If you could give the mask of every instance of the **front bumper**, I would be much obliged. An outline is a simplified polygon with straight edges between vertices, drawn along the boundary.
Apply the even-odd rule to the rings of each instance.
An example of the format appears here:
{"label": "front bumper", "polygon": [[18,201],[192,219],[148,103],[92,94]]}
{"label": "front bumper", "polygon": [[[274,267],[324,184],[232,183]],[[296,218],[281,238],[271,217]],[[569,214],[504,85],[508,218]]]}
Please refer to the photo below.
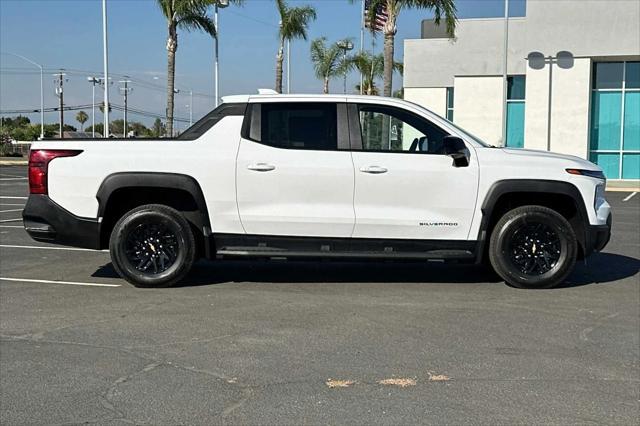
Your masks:
{"label": "front bumper", "polygon": [[32,238],[37,241],[91,249],[100,249],[100,223],[95,219],[84,218],[76,216],[54,202],[46,195],[30,195],[23,211],[23,220],[25,229]]}
{"label": "front bumper", "polygon": [[605,225],[589,225],[586,232],[585,249],[585,256],[588,256],[594,252],[601,251],[608,243],[611,236],[612,220],[612,216],[609,212]]}

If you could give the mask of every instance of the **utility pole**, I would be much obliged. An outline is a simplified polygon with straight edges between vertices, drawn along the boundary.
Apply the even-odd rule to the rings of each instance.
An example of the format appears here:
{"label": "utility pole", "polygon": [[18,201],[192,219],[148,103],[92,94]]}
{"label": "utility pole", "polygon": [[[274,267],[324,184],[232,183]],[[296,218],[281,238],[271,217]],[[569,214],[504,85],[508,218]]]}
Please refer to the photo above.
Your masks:
{"label": "utility pole", "polygon": [[64,138],[63,132],[64,122],[64,114],[63,109],[64,105],[63,94],[63,85],[65,78],[66,74],[62,72],[63,70],[59,71],[61,72],[53,75],[57,78],[54,81],[55,87],[55,91],[56,95],[59,99],[59,138],[62,139]]}
{"label": "utility pole", "polygon": [[286,45],[287,56],[286,60],[287,64],[287,93],[290,94],[291,92],[291,65],[290,67],[291,61],[291,52],[290,41],[291,40],[287,39],[287,47]]}
{"label": "utility pole", "polygon": [[[128,80],[122,80],[118,82],[125,86],[120,88],[123,94],[124,100],[124,119],[123,128],[124,138],[128,137],[127,117],[128,109],[128,93],[134,90],[133,88],[129,88],[128,85],[132,81]],[[127,76],[124,77],[127,78]]]}

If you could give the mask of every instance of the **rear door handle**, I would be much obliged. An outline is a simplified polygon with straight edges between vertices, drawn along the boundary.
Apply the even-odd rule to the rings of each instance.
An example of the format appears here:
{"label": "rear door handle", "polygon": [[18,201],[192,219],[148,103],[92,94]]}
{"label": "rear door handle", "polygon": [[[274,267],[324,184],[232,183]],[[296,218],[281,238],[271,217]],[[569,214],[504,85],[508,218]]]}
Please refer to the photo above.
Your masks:
{"label": "rear door handle", "polygon": [[386,173],[388,170],[386,168],[378,166],[372,165],[374,166],[365,166],[360,168],[360,171],[365,173],[374,174],[379,174]]}
{"label": "rear door handle", "polygon": [[263,172],[271,171],[277,168],[273,165],[264,163],[258,163],[256,164],[252,164],[247,167],[249,170]]}

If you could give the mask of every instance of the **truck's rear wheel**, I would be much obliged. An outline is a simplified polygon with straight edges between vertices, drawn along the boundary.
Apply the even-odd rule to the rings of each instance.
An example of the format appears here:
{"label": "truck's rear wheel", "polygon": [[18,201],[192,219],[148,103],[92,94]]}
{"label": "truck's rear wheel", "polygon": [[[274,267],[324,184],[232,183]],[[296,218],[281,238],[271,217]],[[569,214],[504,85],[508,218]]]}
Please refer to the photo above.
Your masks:
{"label": "truck's rear wheel", "polygon": [[573,270],[578,250],[578,245],[574,231],[568,221],[556,211],[545,207],[530,205],[516,208],[508,212],[498,221],[491,235],[489,254],[491,263],[496,272],[509,284],[521,288],[550,288],[562,283]]}
{"label": "truck's rear wheel", "polygon": [[188,222],[178,211],[168,206],[153,204],[138,207],[126,213],[115,225],[110,238],[110,254],[115,269],[124,279],[138,287],[168,287],[182,280],[189,272],[195,260],[196,248],[195,240]]}

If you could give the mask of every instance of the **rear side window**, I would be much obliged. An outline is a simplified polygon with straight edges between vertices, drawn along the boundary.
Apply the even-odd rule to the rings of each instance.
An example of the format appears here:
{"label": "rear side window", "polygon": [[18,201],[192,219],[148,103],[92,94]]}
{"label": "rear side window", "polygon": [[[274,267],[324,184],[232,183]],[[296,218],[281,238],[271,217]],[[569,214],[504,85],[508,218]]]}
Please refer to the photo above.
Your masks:
{"label": "rear side window", "polygon": [[260,114],[259,122],[252,117],[252,125],[261,129],[258,135],[256,129],[252,129],[251,138],[261,143],[278,148],[316,150],[337,150],[337,120],[336,103],[304,103],[265,103],[253,106],[252,114]]}
{"label": "rear side window", "polygon": [[179,136],[177,139],[184,140],[193,140],[197,139],[226,116],[244,116],[247,104],[243,103],[232,103],[230,104],[222,104],[199,120]]}

